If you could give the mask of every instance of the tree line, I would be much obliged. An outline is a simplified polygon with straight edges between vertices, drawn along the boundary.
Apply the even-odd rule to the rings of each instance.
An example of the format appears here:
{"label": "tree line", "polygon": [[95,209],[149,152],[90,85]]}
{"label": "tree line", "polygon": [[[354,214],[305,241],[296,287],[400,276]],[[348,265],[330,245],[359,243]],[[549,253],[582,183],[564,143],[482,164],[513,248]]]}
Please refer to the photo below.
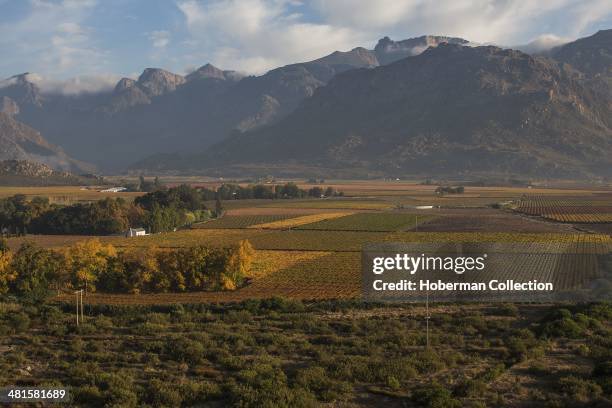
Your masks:
{"label": "tree line", "polygon": [[317,186],[307,190],[299,188],[295,183],[289,182],[282,185],[254,184],[256,185],[241,186],[237,184],[223,184],[215,191],[208,189],[203,189],[210,199],[218,198],[222,200],[245,199],[288,199],[314,197],[314,198],[327,197],[343,196],[343,193],[338,191],[330,186],[325,189]]}
{"label": "tree line", "polygon": [[185,185],[153,192],[137,198],[131,203],[121,198],[107,198],[91,203],[79,203],[72,205],[51,204],[48,198],[36,197],[29,201],[24,195],[17,195],[0,200],[0,227],[4,233],[19,235],[29,233],[87,235],[107,235],[123,233],[130,227],[144,227],[151,233],[170,231],[176,228],[206,219],[215,215],[206,208],[197,190]]}
{"label": "tree line", "polygon": [[[0,232],[7,234],[25,235],[26,233],[82,235],[108,235],[124,233],[127,229],[143,227],[150,233],[166,232],[214,217],[220,216],[223,212],[222,200],[249,199],[278,199],[342,195],[331,187],[324,190],[319,186],[306,190],[300,189],[294,182],[281,185],[258,185],[242,186],[235,184],[223,184],[215,190],[204,188],[194,188],[188,185],[181,185],[170,188],[160,188],[136,198],[133,203],[120,198],[107,198],[91,203],[79,203],[72,205],[51,204],[48,198],[36,197],[28,201],[25,195],[17,195],[0,200]],[[215,201],[214,209],[208,209],[205,202]]]}
{"label": "tree line", "polygon": [[9,294],[34,301],[43,300],[54,291],[84,289],[88,292],[129,293],[150,293],[218,290],[232,290],[242,285],[251,267],[254,251],[249,241],[242,241],[230,248],[213,248],[201,246],[187,247],[174,250],[163,250],[151,247],[119,251],[114,247],[95,239],[81,242],[60,250],[52,250],[25,243],[16,251],[11,251],[4,241],[0,241],[0,294]]}

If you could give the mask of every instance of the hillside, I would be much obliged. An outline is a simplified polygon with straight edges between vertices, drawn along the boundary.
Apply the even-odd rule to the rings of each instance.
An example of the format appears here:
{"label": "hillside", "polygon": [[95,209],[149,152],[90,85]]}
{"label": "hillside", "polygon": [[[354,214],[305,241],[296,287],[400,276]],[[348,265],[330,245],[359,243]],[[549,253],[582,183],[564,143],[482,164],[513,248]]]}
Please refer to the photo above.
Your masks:
{"label": "hillside", "polygon": [[77,185],[104,184],[103,179],[92,175],[84,176],[77,176],[67,172],[57,171],[46,165],[22,160],[2,160],[0,163],[0,186],[45,186],[68,185]]}
{"label": "hillside", "polygon": [[111,91],[77,95],[44,94],[30,79],[28,74],[17,75],[0,84],[0,107],[15,113],[16,118],[42,132],[49,141],[64,148],[71,156],[94,163],[108,170],[119,170],[141,159],[160,152],[173,152],[184,153],[201,150],[224,139],[234,131],[244,132],[275,123],[291,112],[306,98],[311,97],[316,89],[323,86],[337,74],[356,68],[373,68],[419,53],[426,48],[447,41],[467,42],[465,40],[431,36],[421,37],[396,42],[384,37],[372,51],[359,47],[344,52],[338,51],[313,61],[296,63],[274,69],[260,76],[243,76],[233,71],[223,70],[208,64],[185,76],[157,68],[146,68],[137,79],[122,78]]}
{"label": "hillside", "polygon": [[63,171],[86,172],[92,170],[91,166],[73,159],[64,153],[62,149],[49,143],[39,132],[24,124],[17,121],[7,114],[0,112],[0,160],[14,160],[36,162],[45,164],[52,168]]}
{"label": "hillside", "polygon": [[254,132],[239,134],[215,146],[205,155],[183,162],[185,167],[206,163],[211,167],[227,169],[227,164],[259,167],[263,164],[275,166],[299,165],[338,169],[365,169],[386,174],[485,174],[490,173],[536,175],[547,177],[612,175],[612,111],[609,97],[591,89],[580,81],[580,74],[568,66],[562,66],[554,61],[530,56],[521,52],[493,47],[470,47],[443,44],[414,57],[401,60],[390,65],[368,70],[353,70],[337,76],[326,86],[320,88],[296,110],[277,124]]}
{"label": "hillside", "polygon": [[592,77],[600,77],[610,81],[612,80],[612,29],[602,30],[591,36],[579,39],[573,42],[564,45],[554,50],[553,57],[558,60],[569,64],[586,74]]}

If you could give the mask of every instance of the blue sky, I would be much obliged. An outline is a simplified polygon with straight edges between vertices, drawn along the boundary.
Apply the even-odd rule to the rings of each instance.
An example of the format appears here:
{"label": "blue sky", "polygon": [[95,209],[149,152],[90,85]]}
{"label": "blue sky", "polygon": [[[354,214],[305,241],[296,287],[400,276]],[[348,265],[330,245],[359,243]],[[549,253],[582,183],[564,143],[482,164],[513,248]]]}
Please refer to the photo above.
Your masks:
{"label": "blue sky", "polygon": [[612,28],[612,0],[437,0],[335,0],[331,1],[261,0],[0,0],[0,79],[24,72],[33,72],[43,87],[72,92],[111,86],[121,76],[135,77],[146,67],[158,67],[182,74],[209,61],[222,68],[257,74],[280,65],[317,58],[335,50],[348,50],[357,46],[371,47],[383,36],[400,39],[427,34],[460,36],[474,42],[514,45],[537,41],[543,48],[594,33],[599,29]]}

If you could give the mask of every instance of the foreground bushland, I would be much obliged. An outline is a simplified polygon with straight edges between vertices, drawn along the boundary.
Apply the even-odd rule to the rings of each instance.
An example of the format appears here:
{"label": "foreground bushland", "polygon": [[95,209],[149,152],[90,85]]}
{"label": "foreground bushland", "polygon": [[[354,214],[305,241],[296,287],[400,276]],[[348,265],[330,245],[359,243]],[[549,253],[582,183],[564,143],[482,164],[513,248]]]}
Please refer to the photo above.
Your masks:
{"label": "foreground bushland", "polygon": [[85,306],[85,322],[76,328],[73,305],[55,304],[28,306],[6,300],[0,306],[0,385],[69,386],[76,406],[187,406],[304,407],[325,405],[450,407],[521,406],[563,407],[568,406],[610,406],[612,394],[612,306],[604,304],[563,306],[537,305],[445,305],[433,307],[428,349],[426,343],[424,308],[413,305],[380,305],[338,301],[308,303],[279,299],[273,299],[229,305],[184,305],[149,307]]}

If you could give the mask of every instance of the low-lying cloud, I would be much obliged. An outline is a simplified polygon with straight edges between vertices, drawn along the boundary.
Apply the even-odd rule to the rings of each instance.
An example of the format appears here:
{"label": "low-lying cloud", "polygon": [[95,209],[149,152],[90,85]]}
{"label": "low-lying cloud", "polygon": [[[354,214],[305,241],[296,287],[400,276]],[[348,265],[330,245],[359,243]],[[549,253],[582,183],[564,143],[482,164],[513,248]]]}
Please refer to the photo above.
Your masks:
{"label": "low-lying cloud", "polygon": [[[26,80],[33,83],[40,88],[41,92],[49,94],[77,95],[85,93],[95,93],[108,91],[112,90],[120,78],[119,76],[113,74],[101,75],[84,75],[64,80],[60,80],[47,78],[35,73],[29,73],[24,76]],[[0,89],[16,83],[16,78],[9,78],[0,82]]]}

